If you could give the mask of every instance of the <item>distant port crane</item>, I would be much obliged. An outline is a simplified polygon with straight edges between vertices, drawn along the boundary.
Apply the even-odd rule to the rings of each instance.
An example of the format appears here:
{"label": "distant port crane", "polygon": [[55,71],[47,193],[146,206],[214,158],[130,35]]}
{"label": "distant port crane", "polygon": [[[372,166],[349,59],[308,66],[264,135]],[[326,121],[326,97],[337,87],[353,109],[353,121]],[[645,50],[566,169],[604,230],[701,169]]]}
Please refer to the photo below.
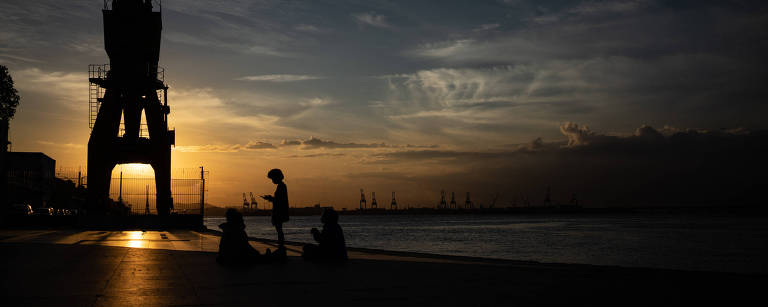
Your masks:
{"label": "distant port crane", "polygon": [[475,206],[474,205],[470,198],[470,192],[467,192],[466,195],[465,206],[464,204],[465,209],[471,209]]}
{"label": "distant port crane", "polygon": [[365,210],[367,206],[366,199],[364,193],[364,191],[361,187],[360,192],[360,197],[361,197],[359,206],[359,210]]}
{"label": "distant port crane", "polygon": [[455,209],[457,209],[457,204],[455,198],[455,192],[451,192],[451,195],[450,208]]}
{"label": "distant port crane", "polygon": [[501,195],[501,194],[497,192],[491,195],[491,202],[489,206],[489,208],[494,208],[496,204],[497,201]]}
{"label": "distant port crane", "polygon": [[398,205],[396,200],[395,193],[393,190],[392,194],[392,198],[390,206],[391,211],[392,210],[397,210]]}
{"label": "distant port crane", "polygon": [[250,205],[252,210],[257,210],[258,208],[258,204],[253,194],[253,192],[249,192],[250,198]]}
{"label": "distant port crane", "polygon": [[441,200],[438,206],[438,209],[446,209],[447,207],[446,199],[446,195],[445,190],[441,190]]}
{"label": "distant port crane", "polygon": [[243,201],[243,209],[246,210],[249,208],[250,204],[248,200],[247,201],[246,193],[244,192],[242,193]]}
{"label": "distant port crane", "polygon": [[375,192],[372,192],[372,198],[371,209],[377,209],[377,201],[375,196]]}

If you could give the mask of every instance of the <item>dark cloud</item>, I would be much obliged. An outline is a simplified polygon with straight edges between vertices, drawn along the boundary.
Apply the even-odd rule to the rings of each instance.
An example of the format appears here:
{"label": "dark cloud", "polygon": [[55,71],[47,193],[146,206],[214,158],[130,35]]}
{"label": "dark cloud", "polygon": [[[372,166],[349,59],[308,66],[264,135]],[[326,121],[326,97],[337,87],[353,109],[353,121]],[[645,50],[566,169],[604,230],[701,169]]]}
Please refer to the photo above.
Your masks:
{"label": "dark cloud", "polygon": [[[203,0],[167,0],[163,7],[163,43],[161,59],[171,91],[169,95],[181,134],[185,132],[202,146],[178,146],[175,150],[228,152],[277,149],[316,149],[305,156],[331,155],[325,152],[358,149],[370,152],[365,161],[419,167],[427,163],[436,174],[399,169],[405,175],[391,174],[392,190],[400,179],[418,189],[468,189],[485,195],[497,191],[536,198],[548,184],[565,199],[574,191],[593,204],[720,202],[750,200],[764,186],[764,132],[639,127],[632,135],[607,135],[577,124],[564,124],[559,132],[550,125],[567,120],[591,123],[603,131],[630,131],[645,122],[656,127],[665,122],[684,127],[746,127],[753,131],[768,129],[765,79],[768,49],[768,6],[765,1],[622,0],[612,1],[440,1],[439,15],[430,1],[345,1],[341,4],[322,1],[227,0],[215,5]],[[76,86],[61,88],[64,79],[83,86],[86,64],[108,62],[103,46],[100,1],[0,0],[0,62],[13,70],[24,101],[15,128],[19,146],[26,140],[49,140],[48,130],[75,131],[69,137],[86,140],[88,131],[72,120],[50,129],[39,129],[37,123],[50,122],[50,113],[72,118],[82,109],[72,102],[67,112],[49,112],[63,101],[78,100],[87,89]],[[199,101],[212,113],[181,114],[195,105],[195,97],[180,101],[178,93],[210,88],[210,98]],[[318,135],[322,138],[286,140],[280,143],[248,142],[246,136],[266,138],[274,131],[290,131],[288,135]],[[347,140],[388,140],[391,135],[404,144],[425,142],[438,145],[400,145]],[[232,82],[243,75],[261,81],[315,80],[306,82]],[[506,145],[540,136],[530,143]],[[196,127],[208,127],[195,136]]]}
{"label": "dark cloud", "polygon": [[588,127],[566,122],[559,129],[569,139],[567,144],[556,142],[548,143],[538,139],[528,144],[518,145],[516,149],[492,152],[436,150],[404,151],[381,154],[378,163],[434,163],[448,169],[463,169],[452,174],[435,176],[426,175],[412,180],[431,183],[429,187],[437,191],[443,187],[455,187],[487,194],[498,192],[507,194],[507,201],[525,195],[537,199],[543,197],[544,187],[551,186],[559,201],[566,202],[572,193],[579,195],[588,205],[597,206],[626,205],[733,205],[756,204],[762,200],[761,194],[768,186],[765,171],[768,167],[768,131],[749,132],[742,129],[709,131],[705,130],[665,128],[660,130],[647,126],[640,127],[631,135],[609,135],[593,132]]}
{"label": "dark cloud", "polygon": [[290,158],[311,158],[330,157],[342,157],[347,155],[343,153],[314,153],[316,154],[296,155],[292,155],[287,157]]}
{"label": "dark cloud", "polygon": [[441,150],[411,150],[407,151],[400,151],[383,153],[378,156],[386,159],[379,162],[385,162],[391,160],[395,160],[389,162],[396,162],[412,160],[431,160],[435,159],[456,160],[467,159],[471,160],[476,159],[488,159],[503,158],[509,155],[509,152],[483,152],[463,151]]}
{"label": "dark cloud", "polygon": [[[541,135],[544,126],[567,119],[598,124],[604,129],[627,130],[642,122],[701,127],[744,126],[754,129],[768,128],[760,115],[768,111],[763,101],[768,94],[762,83],[766,67],[768,12],[763,1],[441,1],[439,14],[434,14],[434,4],[407,1],[346,2],[338,6],[316,1],[259,1],[229,0],[214,6],[203,0],[168,0],[163,4],[164,23],[162,61],[173,89],[209,88],[224,104],[219,111],[232,117],[267,116],[279,118],[278,125],[304,133],[334,137],[355,127],[354,139],[381,138],[396,130],[409,130],[413,136],[441,138],[434,142],[456,145],[468,142],[466,135],[520,139]],[[106,63],[100,24],[100,3],[46,0],[36,1],[10,0],[0,3],[0,41],[0,61],[13,69],[39,67],[51,72],[82,72],[84,63]],[[254,80],[303,80],[322,77],[311,82],[231,82],[244,75]],[[455,129],[435,128],[435,123],[450,121]],[[366,78],[385,75],[401,78]]]}
{"label": "dark cloud", "polygon": [[[379,148],[439,148],[439,145],[414,145],[410,144],[404,145],[390,145],[383,143],[372,143],[368,144],[358,143],[340,143],[328,140],[323,140],[315,137],[311,137],[306,140],[290,140],[284,139],[276,146],[269,142],[257,141],[250,141],[245,144],[217,144],[199,145],[177,146],[176,149],[184,152],[233,152],[249,150],[276,149],[279,147],[285,147],[300,146],[301,149],[356,149]],[[317,154],[288,156],[292,158],[303,157],[340,156],[345,155],[340,153],[321,153]]]}
{"label": "dark cloud", "polygon": [[297,140],[289,140],[283,139],[280,144],[280,146],[294,146],[301,145],[301,141]]}
{"label": "dark cloud", "polygon": [[323,140],[315,137],[311,137],[308,139],[301,142],[304,147],[308,149],[321,148],[329,148],[333,149],[340,148],[350,149],[359,148],[378,148],[387,147],[387,145],[383,143],[359,144],[361,143],[339,143],[332,141]]}
{"label": "dark cloud", "polygon": [[430,145],[417,145],[407,144],[403,147],[408,148],[439,148],[439,145],[434,144]]}
{"label": "dark cloud", "polygon": [[196,145],[192,145],[176,146],[174,149],[183,152],[233,152],[253,150],[276,149],[274,145],[270,143],[258,141],[250,141],[245,144],[216,144]]}
{"label": "dark cloud", "polygon": [[281,142],[281,146],[291,146],[302,145],[302,149],[357,149],[380,148],[439,148],[439,145],[414,145],[410,144],[404,145],[396,145],[383,143],[341,143],[330,140],[325,140],[315,137],[311,137],[306,140],[284,140]]}
{"label": "dark cloud", "polygon": [[276,148],[275,146],[270,143],[258,141],[259,142],[250,142],[243,147],[246,149],[251,149],[249,150],[256,149],[272,149]]}

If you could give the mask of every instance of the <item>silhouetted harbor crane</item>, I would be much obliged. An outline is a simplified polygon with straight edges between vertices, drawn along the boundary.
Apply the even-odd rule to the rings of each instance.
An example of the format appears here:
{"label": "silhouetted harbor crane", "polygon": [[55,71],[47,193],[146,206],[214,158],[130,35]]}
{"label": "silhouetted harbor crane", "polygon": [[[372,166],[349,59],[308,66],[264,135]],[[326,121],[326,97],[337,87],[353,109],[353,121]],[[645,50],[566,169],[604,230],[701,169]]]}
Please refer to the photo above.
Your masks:
{"label": "silhouetted harbor crane", "polygon": [[[153,10],[152,0],[114,0],[110,9],[108,1],[104,1],[103,17],[105,50],[110,60],[109,64],[89,65],[89,125],[92,129],[88,144],[88,208],[93,212],[104,212],[108,208],[111,173],[116,164],[137,163],[150,164],[154,171],[156,190],[156,207],[158,215],[168,216],[173,207],[171,191],[171,146],[175,144],[175,130],[169,130],[167,121],[170,110],[167,101],[168,86],[164,83],[164,70],[158,67],[162,26],[161,12]],[[146,117],[147,135],[143,136],[142,111]],[[121,136],[121,116],[124,128]]]}
{"label": "silhouetted harbor crane", "polygon": [[367,206],[366,201],[365,194],[364,196],[364,191],[361,187],[360,192],[360,197],[361,197],[359,205],[359,210],[365,210]]}
{"label": "silhouetted harbor crane", "polygon": [[473,202],[470,199],[470,192],[467,192],[466,194],[466,198],[464,208],[467,209],[472,209],[474,206]]}
{"label": "silhouetted harbor crane", "polygon": [[243,203],[243,210],[247,210],[249,208],[250,204],[246,196],[246,193],[244,192],[242,193]]}
{"label": "silhouetted harbor crane", "polygon": [[371,209],[377,209],[377,201],[375,196],[375,192],[372,192],[372,198]]}
{"label": "silhouetted harbor crane", "polygon": [[455,198],[455,192],[451,192],[451,195],[450,208],[455,209],[457,209],[457,204]]}
{"label": "silhouetted harbor crane", "polygon": [[495,208],[496,203],[500,196],[501,196],[499,192],[492,194],[491,199],[491,203],[489,204],[489,208]]}
{"label": "silhouetted harbor crane", "polygon": [[396,200],[395,193],[393,190],[392,194],[392,198],[390,206],[391,211],[392,210],[397,210],[398,205]]}
{"label": "silhouetted harbor crane", "polygon": [[250,204],[251,210],[258,210],[258,204],[253,194],[253,192],[249,192],[250,198]]}
{"label": "silhouetted harbor crane", "polygon": [[441,190],[441,198],[440,202],[438,206],[439,209],[446,209],[447,207],[446,199],[446,195],[445,190]]}

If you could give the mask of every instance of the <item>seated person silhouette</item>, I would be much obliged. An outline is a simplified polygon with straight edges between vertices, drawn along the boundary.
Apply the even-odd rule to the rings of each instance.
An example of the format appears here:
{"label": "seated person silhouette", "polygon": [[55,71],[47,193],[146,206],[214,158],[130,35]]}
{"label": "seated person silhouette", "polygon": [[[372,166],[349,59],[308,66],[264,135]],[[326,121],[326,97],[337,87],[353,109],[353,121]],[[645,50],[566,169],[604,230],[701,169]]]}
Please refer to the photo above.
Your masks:
{"label": "seated person silhouette", "polygon": [[245,264],[249,264],[267,262],[270,258],[271,250],[267,250],[267,255],[262,255],[249,244],[247,235],[245,231],[245,227],[242,214],[235,209],[231,208],[225,212],[226,222],[219,225],[223,232],[219,246],[219,254],[217,258],[218,263],[228,265]]}
{"label": "seated person silhouette", "polygon": [[313,261],[317,260],[322,261],[342,261],[347,260],[347,255],[345,242],[343,232],[341,227],[338,223],[338,213],[332,208],[325,209],[321,217],[321,221],[323,224],[323,228],[321,232],[316,228],[312,228],[311,232],[315,241],[317,241],[318,245],[310,244],[304,245],[302,257],[306,260]]}

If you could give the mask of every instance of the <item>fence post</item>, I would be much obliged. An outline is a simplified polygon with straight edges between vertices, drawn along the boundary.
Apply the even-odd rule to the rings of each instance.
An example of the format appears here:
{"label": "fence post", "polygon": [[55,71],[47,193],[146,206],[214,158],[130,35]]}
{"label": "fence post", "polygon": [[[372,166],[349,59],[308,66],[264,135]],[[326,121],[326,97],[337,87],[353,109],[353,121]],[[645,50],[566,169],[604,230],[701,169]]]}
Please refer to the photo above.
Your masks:
{"label": "fence post", "polygon": [[120,174],[119,189],[119,193],[118,200],[122,205],[123,199],[122,201],[122,196],[123,178],[123,173],[121,170]]}
{"label": "fence post", "polygon": [[201,219],[204,219],[204,207],[205,183],[204,172],[204,168],[205,167],[201,166],[201,181],[200,200],[200,209]]}

